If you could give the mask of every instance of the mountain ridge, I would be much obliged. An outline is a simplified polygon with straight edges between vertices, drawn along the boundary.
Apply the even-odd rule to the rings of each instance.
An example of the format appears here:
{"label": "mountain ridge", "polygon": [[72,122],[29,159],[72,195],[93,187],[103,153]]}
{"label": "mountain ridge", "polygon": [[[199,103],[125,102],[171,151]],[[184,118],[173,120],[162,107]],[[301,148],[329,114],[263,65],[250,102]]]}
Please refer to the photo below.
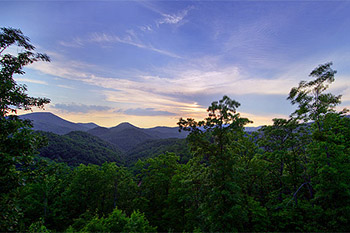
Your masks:
{"label": "mountain ridge", "polygon": [[129,123],[124,122],[114,127],[109,128],[101,127],[96,128],[86,131],[89,133],[117,146],[121,151],[126,152],[134,148],[138,145],[145,142],[155,140],[173,138],[179,138],[177,139],[187,138],[188,132],[184,132],[180,133],[177,127],[164,127],[144,128],[140,128],[133,125]]}
{"label": "mountain ridge", "polygon": [[173,127],[159,126],[151,128],[140,128],[127,122],[123,122],[113,127],[108,128],[99,126],[94,123],[74,123],[63,119],[50,112],[41,112],[39,113],[31,113],[18,116],[22,119],[27,119],[33,121],[33,129],[37,131],[50,132],[60,135],[64,135],[74,131],[81,131],[86,132],[118,147],[121,151],[125,152],[133,148],[139,144],[147,141],[171,138],[186,138],[189,132],[179,132],[177,127]]}
{"label": "mountain ridge", "polygon": [[24,119],[31,120],[33,124],[33,129],[37,131],[51,132],[56,134],[63,135],[73,131],[84,131],[84,132],[90,129],[91,125],[91,123],[74,123],[64,119],[50,112],[35,112],[37,113],[32,113],[21,115],[19,117],[20,119]]}

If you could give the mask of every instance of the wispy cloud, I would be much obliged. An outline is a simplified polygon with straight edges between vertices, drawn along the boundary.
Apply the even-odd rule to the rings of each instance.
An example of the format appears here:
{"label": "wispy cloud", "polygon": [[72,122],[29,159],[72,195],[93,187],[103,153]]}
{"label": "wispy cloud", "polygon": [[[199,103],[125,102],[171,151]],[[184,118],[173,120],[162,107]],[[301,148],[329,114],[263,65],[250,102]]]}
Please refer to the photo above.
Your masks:
{"label": "wispy cloud", "polygon": [[69,86],[60,84],[56,86],[67,89],[74,89],[76,88]]}
{"label": "wispy cloud", "polygon": [[152,32],[153,30],[152,26],[150,25],[146,25],[142,26],[139,26],[139,29],[144,32]]}
{"label": "wispy cloud", "polygon": [[154,108],[136,108],[132,109],[128,109],[123,112],[128,115],[139,116],[172,116],[177,115],[177,114],[167,111],[161,111],[157,110]]}
{"label": "wispy cloud", "polygon": [[40,80],[29,79],[25,78],[15,78],[16,81],[30,83],[45,85],[48,85],[48,83],[44,81]]}
{"label": "wispy cloud", "polygon": [[150,43],[146,43],[138,37],[146,32],[155,32],[156,28],[163,24],[182,25],[185,21],[185,17],[189,14],[187,13],[195,7],[190,6],[186,8],[175,13],[164,13],[158,10],[155,11],[160,14],[161,18],[154,21],[154,22],[139,26],[135,26],[133,29],[127,29],[123,34],[117,35],[109,33],[99,32],[91,33],[87,38],[76,37],[70,41],[59,41],[58,43],[62,46],[72,48],[79,48],[84,46],[89,43],[119,43],[134,46],[141,49],[144,49],[167,56],[174,58],[182,58],[182,57],[174,53],[161,48],[158,48]]}
{"label": "wispy cloud", "polygon": [[73,39],[74,40],[67,42],[69,41],[59,41],[58,43],[63,46],[66,47],[75,48],[79,48],[84,46],[84,41],[81,39],[77,37]]}
{"label": "wispy cloud", "polygon": [[168,51],[156,48],[149,44],[148,45],[141,42],[133,31],[129,31],[127,35],[123,37],[120,37],[116,35],[114,35],[103,33],[96,33],[92,34],[89,40],[91,42],[96,42],[103,43],[107,42],[108,43],[121,43],[134,46],[142,49],[146,49],[160,54],[175,58],[180,58],[182,57],[178,55]]}
{"label": "wispy cloud", "polygon": [[93,33],[87,38],[86,39],[76,38],[72,41],[68,42],[60,41],[59,44],[63,46],[68,47],[76,48],[81,47],[88,43],[120,43],[137,47],[137,48],[144,49],[161,54],[167,56],[174,58],[182,58],[182,57],[174,53],[161,49],[155,47],[150,44],[143,43],[137,36],[137,34],[132,30],[128,30],[124,36],[122,37],[116,35],[104,33],[96,33],[98,32]]}
{"label": "wispy cloud", "polygon": [[167,13],[162,10],[158,7],[152,3],[148,1],[143,1],[139,3],[141,4],[148,9],[159,14],[161,17],[161,18],[156,20],[155,22],[157,27],[158,27],[163,24],[172,24],[174,25],[183,23],[184,19],[188,14],[188,12],[194,8],[193,6],[189,6],[179,11],[172,13]]}
{"label": "wispy cloud", "polygon": [[163,24],[179,24],[183,23],[184,18],[185,18],[190,10],[194,8],[191,6],[176,13],[169,14],[163,13],[161,13],[162,17],[162,18],[156,21],[156,23],[158,27]]}
{"label": "wispy cloud", "polygon": [[72,103],[68,104],[56,104],[50,107],[63,111],[63,112],[74,113],[84,113],[93,112],[106,111],[111,109],[111,108],[106,106],[92,105],[87,105],[81,104]]}

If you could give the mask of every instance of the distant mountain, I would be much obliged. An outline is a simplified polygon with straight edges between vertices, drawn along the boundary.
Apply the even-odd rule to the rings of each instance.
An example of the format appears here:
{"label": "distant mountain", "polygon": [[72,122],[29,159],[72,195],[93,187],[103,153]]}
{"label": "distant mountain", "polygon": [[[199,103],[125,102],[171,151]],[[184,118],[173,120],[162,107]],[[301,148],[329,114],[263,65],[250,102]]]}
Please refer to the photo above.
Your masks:
{"label": "distant mountain", "polygon": [[47,112],[40,112],[35,113],[31,113],[18,116],[22,119],[27,119],[32,121],[34,125],[33,129],[41,131],[50,132],[61,135],[66,134],[72,131],[87,131],[92,128],[97,127],[97,125],[93,123],[74,123],[63,119],[51,113]]}
{"label": "distant mountain", "polygon": [[181,132],[181,134],[178,130],[180,129],[177,127],[169,127],[160,126],[156,127],[147,129],[144,129],[145,132],[151,135],[156,136],[162,139],[171,138],[186,138],[189,133],[190,132],[184,131]]}
{"label": "distant mountain", "polygon": [[64,162],[71,166],[77,166],[80,164],[95,164],[100,165],[106,162],[115,162],[119,165],[124,164],[123,154],[117,147],[106,142],[97,137],[85,132],[79,131],[74,131],[69,133],[65,135],[60,135],[49,132],[42,132],[41,130],[40,134],[45,136],[48,140],[48,145],[44,147],[39,150],[41,157],[46,157],[51,159],[57,162]]}
{"label": "distant mountain", "polygon": [[127,151],[133,148],[137,145],[146,141],[170,138],[185,138],[188,134],[188,132],[183,132],[179,133],[177,127],[157,127],[145,129],[137,127],[129,123],[122,123],[114,127],[110,128],[101,127],[93,123],[74,123],[63,119],[49,112],[41,112],[39,113],[31,113],[18,116],[22,119],[27,119],[32,121],[34,126],[33,129],[38,131],[51,132],[60,135],[64,135],[73,131],[80,131],[87,132],[95,136],[116,146],[123,151]]}
{"label": "distant mountain", "polygon": [[262,126],[257,126],[259,127],[244,127],[244,130],[247,132],[255,132],[259,130]]}
{"label": "distant mountain", "polygon": [[89,133],[95,136],[100,137],[108,133],[109,132],[109,128],[103,127],[99,127],[101,126],[94,128],[87,131]]}
{"label": "distant mountain", "polygon": [[130,150],[134,148],[138,145],[144,142],[149,141],[162,139],[173,138],[184,138],[189,134],[186,132],[179,133],[177,127],[172,128],[170,127],[158,127],[147,129],[139,128],[129,123],[123,123],[111,128],[98,127],[87,131],[89,133],[115,145],[123,151],[125,152]]}
{"label": "distant mountain", "polygon": [[134,126],[128,123],[124,123],[112,128],[106,128],[100,127],[87,131],[87,132],[104,140],[115,145],[123,151],[127,151],[131,149],[136,146],[136,145],[149,140],[154,140],[160,138],[148,134],[143,131],[143,129]]}
{"label": "distant mountain", "polygon": [[96,124],[91,122],[92,123],[75,123],[78,125],[88,129],[88,130],[91,129],[98,127],[100,127]]}

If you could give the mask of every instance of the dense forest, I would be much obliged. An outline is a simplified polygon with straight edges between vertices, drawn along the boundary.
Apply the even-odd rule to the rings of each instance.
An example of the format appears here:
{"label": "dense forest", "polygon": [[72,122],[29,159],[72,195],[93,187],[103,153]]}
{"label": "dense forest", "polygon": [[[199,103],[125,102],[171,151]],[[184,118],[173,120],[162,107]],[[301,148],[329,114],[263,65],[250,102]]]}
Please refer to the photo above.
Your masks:
{"label": "dense forest", "polygon": [[[51,101],[47,99],[28,97],[25,86],[18,85],[13,78],[13,74],[24,74],[23,67],[36,61],[50,61],[45,54],[36,53],[34,48],[20,30],[9,28],[1,28],[1,38],[0,135],[0,231],[61,232],[155,232],[184,232],[287,231],[350,231],[350,119],[346,116],[347,110],[336,111],[335,107],[340,104],[341,97],[327,92],[328,85],[335,81],[336,71],[332,69],[332,63],[321,64],[310,73],[310,81],[301,81],[298,86],[292,89],[287,97],[296,108],[288,119],[273,119],[273,125],[263,127],[257,132],[247,134],[243,128],[252,121],[239,115],[237,109],[240,104],[226,96],[208,106],[208,117],[200,121],[181,118],[178,123],[180,130],[190,132],[185,141],[166,141],[172,149],[147,150],[156,147],[156,143],[142,145],[145,159],[137,161],[140,151],[135,151],[130,163],[123,165],[108,161],[121,158],[113,147],[104,147],[105,162],[97,161],[98,166],[89,161],[85,164],[80,164],[81,153],[90,153],[88,158],[93,158],[91,151],[99,153],[104,144],[93,137],[89,137],[82,133],[73,133],[61,140],[71,143],[73,163],[60,163],[37,156],[47,140],[42,136],[51,137],[55,135],[34,132],[29,121],[19,119],[15,114],[18,109],[30,110],[32,106],[42,107]],[[87,152],[79,151],[80,144],[72,139],[98,141],[98,146]],[[2,53],[12,44],[20,47],[24,50],[16,55]],[[60,157],[60,152],[46,151],[54,155]]]}

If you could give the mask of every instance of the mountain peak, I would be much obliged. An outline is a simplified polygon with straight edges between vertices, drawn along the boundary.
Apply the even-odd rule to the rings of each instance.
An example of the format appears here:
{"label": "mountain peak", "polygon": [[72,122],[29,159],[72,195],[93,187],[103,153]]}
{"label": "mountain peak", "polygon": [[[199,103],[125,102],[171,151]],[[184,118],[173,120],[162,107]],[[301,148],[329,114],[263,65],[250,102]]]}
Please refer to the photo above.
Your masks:
{"label": "mountain peak", "polygon": [[29,113],[21,115],[20,114],[20,118],[26,118],[24,119],[30,118],[34,118],[38,119],[43,118],[49,118],[47,117],[54,118],[59,118],[59,117],[50,112],[31,112],[33,113]]}
{"label": "mountain peak", "polygon": [[128,122],[123,122],[118,125],[119,126],[125,126],[123,125],[128,126],[136,127]]}
{"label": "mountain peak", "polygon": [[50,112],[36,112],[34,113],[30,113],[22,115],[19,115],[20,119],[27,119],[32,121],[34,125],[33,129],[42,131],[51,132],[58,134],[64,134],[68,133],[72,131],[85,131],[90,130],[88,129],[94,126],[89,124],[87,125],[74,123],[63,119]]}
{"label": "mountain peak", "polygon": [[127,122],[123,122],[121,123],[116,126],[111,128],[114,131],[121,131],[127,129],[139,129],[139,128]]}

